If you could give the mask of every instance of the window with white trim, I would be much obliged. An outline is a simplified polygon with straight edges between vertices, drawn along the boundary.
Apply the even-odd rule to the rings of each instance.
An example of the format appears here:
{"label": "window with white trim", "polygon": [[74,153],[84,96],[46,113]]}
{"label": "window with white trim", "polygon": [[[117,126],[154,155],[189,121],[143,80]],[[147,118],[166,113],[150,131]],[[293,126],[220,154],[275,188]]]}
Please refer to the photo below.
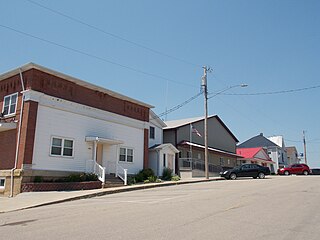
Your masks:
{"label": "window with white trim", "polygon": [[0,189],[4,189],[5,187],[5,178],[0,178]]}
{"label": "window with white trim", "polygon": [[16,112],[17,101],[18,97],[18,93],[15,93],[4,97],[3,108],[3,112],[4,116],[9,115],[14,115]]}
{"label": "window with white trim", "polygon": [[51,144],[51,150],[50,154],[53,156],[74,157],[73,156],[73,154],[74,140],[65,138],[57,137],[52,137]]}
{"label": "window with white trim", "polygon": [[155,127],[150,126],[150,130],[149,128],[150,134],[150,139],[155,139]]}
{"label": "window with white trim", "polygon": [[120,148],[119,161],[123,162],[127,162],[132,163],[134,160],[134,150],[131,148],[126,148],[122,147]]}

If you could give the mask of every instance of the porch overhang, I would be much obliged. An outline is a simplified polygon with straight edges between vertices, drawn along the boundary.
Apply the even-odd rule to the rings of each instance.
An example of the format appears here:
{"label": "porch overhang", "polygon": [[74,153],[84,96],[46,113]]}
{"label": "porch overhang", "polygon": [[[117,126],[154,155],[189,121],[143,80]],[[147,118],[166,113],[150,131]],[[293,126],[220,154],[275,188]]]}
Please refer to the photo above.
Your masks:
{"label": "porch overhang", "polygon": [[0,122],[0,132],[2,132],[15,129],[17,128],[17,123],[13,122]]}
{"label": "porch overhang", "polygon": [[[212,153],[223,155],[228,157],[239,158],[243,158],[243,157],[234,153],[232,153],[217,149],[209,147],[208,146],[208,151]],[[184,141],[180,143],[177,145],[184,146],[190,146],[198,149],[205,150],[205,146],[193,143],[191,143],[187,141]]]}
{"label": "porch overhang", "polygon": [[99,137],[90,136],[86,136],[88,137],[85,137],[85,141],[88,142],[95,142],[111,145],[116,145],[123,144],[124,142],[120,140],[111,139]]}

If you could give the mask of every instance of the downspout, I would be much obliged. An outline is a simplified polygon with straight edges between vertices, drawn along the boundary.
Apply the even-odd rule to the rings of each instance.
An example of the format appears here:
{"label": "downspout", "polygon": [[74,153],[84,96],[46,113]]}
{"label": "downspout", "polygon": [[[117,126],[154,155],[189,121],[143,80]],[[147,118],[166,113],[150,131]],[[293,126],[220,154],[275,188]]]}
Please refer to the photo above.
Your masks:
{"label": "downspout", "polygon": [[[19,123],[18,130],[17,142],[16,146],[15,161],[14,168],[11,169],[11,184],[10,193],[10,197],[13,197],[14,179],[14,171],[16,170],[17,166],[19,149],[20,141],[20,136],[22,121],[23,110],[24,104],[24,97],[25,87],[24,85],[22,73],[20,68],[19,67],[19,71],[22,88],[22,97],[20,111]],[[17,100],[18,102],[18,99]]]}

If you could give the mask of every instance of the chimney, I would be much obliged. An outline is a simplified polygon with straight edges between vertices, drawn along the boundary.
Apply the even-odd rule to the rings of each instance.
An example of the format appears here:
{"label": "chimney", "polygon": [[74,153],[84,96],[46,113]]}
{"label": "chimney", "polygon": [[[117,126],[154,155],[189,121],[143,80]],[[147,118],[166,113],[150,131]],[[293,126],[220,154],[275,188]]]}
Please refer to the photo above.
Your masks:
{"label": "chimney", "polygon": [[263,136],[263,133],[260,133],[260,136]]}

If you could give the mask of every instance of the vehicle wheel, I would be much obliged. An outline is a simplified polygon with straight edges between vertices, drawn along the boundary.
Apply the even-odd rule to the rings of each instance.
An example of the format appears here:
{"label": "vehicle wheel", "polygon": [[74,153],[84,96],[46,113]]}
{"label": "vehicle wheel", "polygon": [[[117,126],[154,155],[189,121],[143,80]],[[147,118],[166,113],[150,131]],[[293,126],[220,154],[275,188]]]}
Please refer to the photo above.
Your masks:
{"label": "vehicle wheel", "polygon": [[257,179],[257,177],[252,177],[255,179]]}
{"label": "vehicle wheel", "polygon": [[258,175],[259,179],[264,179],[265,178],[265,174],[262,172],[261,171]]}
{"label": "vehicle wheel", "polygon": [[287,176],[290,175],[289,171],[285,171],[284,174],[285,175]]}
{"label": "vehicle wheel", "polygon": [[238,177],[237,176],[235,173],[231,173],[230,175],[230,179],[233,180],[234,180]]}
{"label": "vehicle wheel", "polygon": [[304,170],[306,171],[303,171],[303,175],[308,175],[309,174],[308,171]]}

